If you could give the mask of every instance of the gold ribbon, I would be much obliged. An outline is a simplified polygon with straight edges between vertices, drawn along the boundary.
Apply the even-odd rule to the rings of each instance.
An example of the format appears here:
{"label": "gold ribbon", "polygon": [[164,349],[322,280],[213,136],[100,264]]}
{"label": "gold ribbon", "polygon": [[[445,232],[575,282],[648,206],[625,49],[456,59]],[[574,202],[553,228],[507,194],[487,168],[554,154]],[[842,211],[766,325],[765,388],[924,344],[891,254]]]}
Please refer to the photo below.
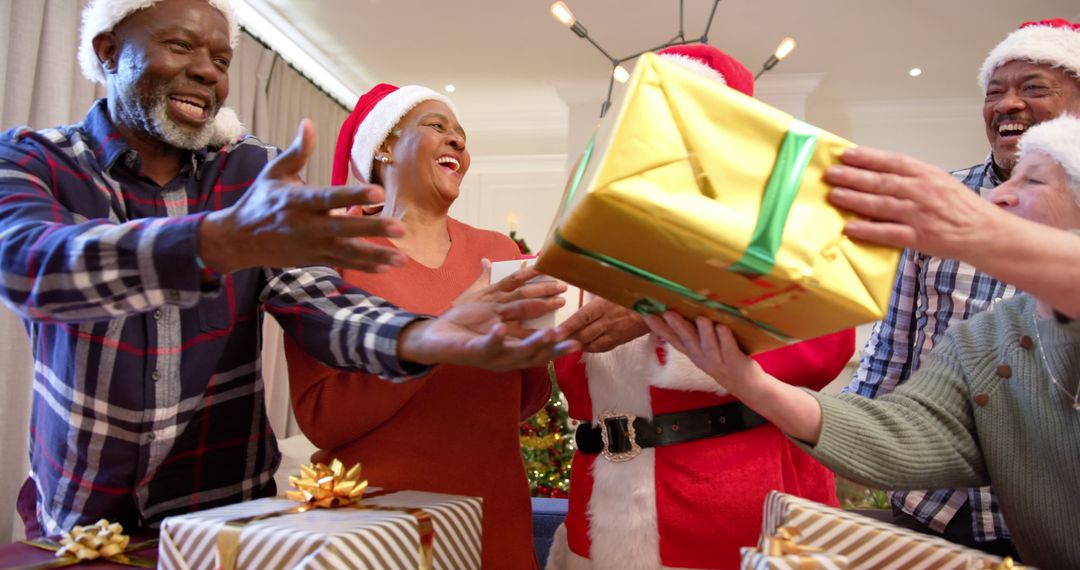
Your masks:
{"label": "gold ribbon", "polygon": [[1015,563],[1011,557],[1006,556],[1000,563],[984,562],[984,568],[987,570],[1010,570],[1023,568],[1023,566]]}
{"label": "gold ribbon", "polygon": [[129,536],[123,534],[123,527],[118,523],[111,523],[104,518],[92,525],[76,526],[69,532],[64,533],[59,542],[50,539],[42,538],[22,541],[23,543],[37,548],[54,552],[57,559],[47,562],[21,567],[15,570],[32,570],[70,566],[86,562],[101,560],[123,565],[146,568],[156,568],[156,561],[152,559],[126,554],[156,546],[158,540],[152,540],[131,544]]}
{"label": "gold ribbon", "polygon": [[822,549],[806,545],[798,544],[797,539],[800,534],[799,528],[785,526],[777,529],[772,536],[766,537],[763,551],[767,556],[774,557],[794,556],[798,557],[798,570],[816,570],[820,568],[820,561],[808,556],[812,554],[823,554]]}
{"label": "gold ribbon", "polygon": [[[302,504],[289,509],[228,521],[219,533],[216,542],[220,570],[235,570],[240,544],[240,535],[243,528],[251,522],[292,514],[300,513],[319,508],[349,508],[353,509],[403,512],[416,518],[420,539],[418,549],[419,559],[418,570],[433,570],[433,558],[434,529],[430,514],[419,508],[407,507],[392,507],[359,503],[368,486],[368,481],[360,478],[361,464],[357,463],[346,470],[338,459],[334,459],[329,465],[320,463],[300,466],[300,477],[290,476],[289,482],[293,489],[286,491],[286,497]],[[368,494],[369,498],[389,493],[383,490]]]}
{"label": "gold ribbon", "polygon": [[812,553],[820,553],[823,551],[819,548],[796,543],[800,533],[799,529],[795,527],[784,526],[777,529],[772,536],[766,538],[764,550],[768,556],[800,555]]}

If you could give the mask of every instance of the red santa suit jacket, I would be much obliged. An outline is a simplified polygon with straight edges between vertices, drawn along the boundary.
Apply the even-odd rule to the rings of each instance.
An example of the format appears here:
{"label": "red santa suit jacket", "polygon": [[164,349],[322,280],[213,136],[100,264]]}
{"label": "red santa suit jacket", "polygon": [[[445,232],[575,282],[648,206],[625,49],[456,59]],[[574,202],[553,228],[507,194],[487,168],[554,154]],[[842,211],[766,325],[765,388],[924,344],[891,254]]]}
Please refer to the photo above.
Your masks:
{"label": "red santa suit jacket", "polygon": [[[834,475],[792,444],[775,426],[768,424],[740,432],[695,441],[643,449],[638,457],[622,463],[610,462],[598,454],[577,453],[573,459],[567,520],[558,531],[549,556],[548,568],[573,569],[739,568],[739,547],[755,545],[761,531],[763,499],[773,489],[836,506]],[[725,390],[676,350],[668,350],[655,335],[647,335],[604,354],[571,355],[556,364],[557,379],[569,403],[569,416],[596,424],[600,413],[629,413],[651,419],[653,415],[704,408],[735,401]],[[754,356],[766,372],[790,384],[819,390],[838,375],[854,351],[854,330],[847,330]]]}

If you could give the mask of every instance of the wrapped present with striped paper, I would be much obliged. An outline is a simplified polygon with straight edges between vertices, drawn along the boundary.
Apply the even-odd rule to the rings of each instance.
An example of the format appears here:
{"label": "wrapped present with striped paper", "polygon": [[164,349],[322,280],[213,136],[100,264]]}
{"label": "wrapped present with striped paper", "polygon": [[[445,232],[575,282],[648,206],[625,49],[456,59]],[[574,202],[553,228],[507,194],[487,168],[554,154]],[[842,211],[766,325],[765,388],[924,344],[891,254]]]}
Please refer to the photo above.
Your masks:
{"label": "wrapped present with striped paper", "polygon": [[847,557],[849,570],[980,570],[1005,567],[1006,561],[992,555],[856,514],[774,491],[765,500],[762,534],[757,549],[767,553],[776,540],[780,529],[788,529],[797,534],[796,541],[800,547]]}
{"label": "wrapped present with striped paper", "polygon": [[262,499],[166,518],[161,525],[158,567],[163,570],[208,570],[237,568],[266,570],[300,568],[309,570],[351,568],[407,569],[441,569],[480,568],[482,504],[481,498],[412,491],[385,492],[368,488],[362,500],[334,508],[319,508],[290,500],[275,498]]}

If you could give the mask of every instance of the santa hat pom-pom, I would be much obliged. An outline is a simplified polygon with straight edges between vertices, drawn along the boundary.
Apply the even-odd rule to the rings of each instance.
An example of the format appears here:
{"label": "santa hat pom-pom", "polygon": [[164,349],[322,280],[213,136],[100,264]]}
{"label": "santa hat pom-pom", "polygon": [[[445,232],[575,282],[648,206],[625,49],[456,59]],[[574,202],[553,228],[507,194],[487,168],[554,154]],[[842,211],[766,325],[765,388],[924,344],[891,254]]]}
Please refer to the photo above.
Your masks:
{"label": "santa hat pom-pom", "polygon": [[236,112],[231,107],[221,107],[218,112],[213,123],[214,132],[211,143],[214,146],[223,146],[237,141],[246,133],[246,129],[240,120]]}

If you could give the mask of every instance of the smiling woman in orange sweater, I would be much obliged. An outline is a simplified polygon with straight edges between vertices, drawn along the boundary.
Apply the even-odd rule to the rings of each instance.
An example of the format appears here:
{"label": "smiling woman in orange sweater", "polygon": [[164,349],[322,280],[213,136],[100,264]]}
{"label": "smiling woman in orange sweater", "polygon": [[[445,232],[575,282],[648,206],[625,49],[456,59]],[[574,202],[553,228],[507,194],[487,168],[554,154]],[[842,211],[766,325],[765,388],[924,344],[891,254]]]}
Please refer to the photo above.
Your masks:
{"label": "smiling woman in orange sweater", "polygon": [[[535,568],[528,483],[519,448],[519,424],[546,404],[551,387],[544,369],[496,372],[443,364],[422,379],[395,385],[373,376],[333,370],[308,357],[300,347],[287,342],[292,402],[300,428],[319,449],[314,460],[340,459],[347,464],[362,462],[363,476],[376,486],[483,497],[482,563],[485,568]],[[518,248],[507,236],[469,226],[447,216],[470,162],[464,132],[448,99],[434,91],[418,86],[397,87],[381,84],[363,96],[340,132],[333,183],[345,183],[348,163],[357,177],[384,185],[387,197],[383,215],[405,218],[407,231],[400,239],[371,238],[371,243],[399,248],[408,258],[405,266],[386,273],[343,272],[345,280],[411,311],[435,315],[445,312],[463,294],[471,298],[493,291],[480,281],[483,259],[498,261],[519,258]]]}

